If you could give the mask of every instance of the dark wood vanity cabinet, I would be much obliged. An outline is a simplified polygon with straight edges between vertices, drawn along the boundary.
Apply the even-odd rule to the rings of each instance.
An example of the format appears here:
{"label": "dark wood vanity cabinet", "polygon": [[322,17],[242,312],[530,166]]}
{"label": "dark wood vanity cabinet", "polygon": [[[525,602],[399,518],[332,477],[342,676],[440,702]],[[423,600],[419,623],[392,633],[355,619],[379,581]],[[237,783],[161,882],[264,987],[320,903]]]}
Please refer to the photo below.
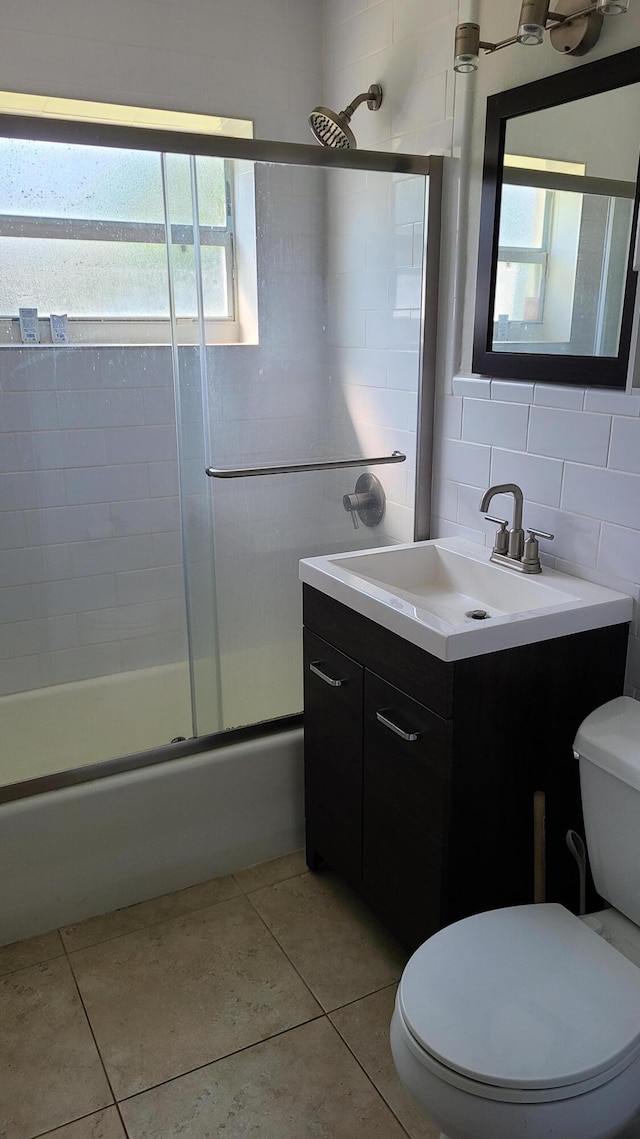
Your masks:
{"label": "dark wood vanity cabinet", "polygon": [[582,832],[578,771],[571,747],[578,726],[590,710],[622,693],[628,626],[619,625],[449,663],[439,660],[309,586],[304,586],[305,781],[307,862],[315,870],[324,861],[341,873],[410,951],[443,925],[484,909],[533,901],[533,797],[536,790],[546,793],[546,897],[575,909],[578,902],[578,874],[564,839],[568,828]]}

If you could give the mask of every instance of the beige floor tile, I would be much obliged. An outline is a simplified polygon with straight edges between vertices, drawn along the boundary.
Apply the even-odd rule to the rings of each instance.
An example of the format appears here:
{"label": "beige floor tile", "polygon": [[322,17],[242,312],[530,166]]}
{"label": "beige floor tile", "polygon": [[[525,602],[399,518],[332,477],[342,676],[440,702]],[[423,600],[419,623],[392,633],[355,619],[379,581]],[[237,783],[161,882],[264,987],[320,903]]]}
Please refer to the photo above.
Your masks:
{"label": "beige floor tile", "polygon": [[117,1099],[133,1094],[319,1015],[319,1007],[245,897],[239,897],[69,955],[94,1032]]}
{"label": "beige floor tile", "polygon": [[0,1084],[0,1135],[5,1139],[28,1139],[104,1107],[113,1102],[67,959],[60,958],[12,974],[0,981],[0,1052],[3,1074]]}
{"label": "beige floor tile", "polygon": [[47,961],[55,958],[64,955],[64,949],[58,931],[52,931],[45,934],[0,947],[0,975],[5,975],[14,971]]}
{"label": "beige floor tile", "polygon": [[300,876],[251,894],[250,899],[325,1010],[334,1009],[399,980],[407,955],[348,887],[328,871]]}
{"label": "beige floor tile", "polygon": [[440,1128],[431,1121],[412,1095],[401,1084],[396,1072],[389,1043],[389,1027],[393,1010],[396,985],[390,987],[331,1013],[330,1018],[371,1079],[404,1127],[411,1139],[439,1139]]}
{"label": "beige floor tile", "polygon": [[215,879],[109,913],[92,918],[60,930],[67,951],[73,951],[138,930],[165,920],[187,914],[240,894],[241,890],[232,876]]}
{"label": "beige floor tile", "polygon": [[285,856],[268,861],[235,873],[234,878],[245,893],[271,885],[301,874],[307,871],[304,850],[299,850]]}
{"label": "beige floor tile", "polygon": [[130,1139],[177,1139],[188,1134],[189,1139],[244,1139],[248,1136],[266,1139],[403,1139],[404,1132],[327,1020],[323,1018],[241,1052],[124,1103],[120,1106]]}
{"label": "beige floor tile", "polygon": [[117,1108],[111,1107],[105,1110],[85,1117],[41,1136],[40,1139],[127,1139]]}

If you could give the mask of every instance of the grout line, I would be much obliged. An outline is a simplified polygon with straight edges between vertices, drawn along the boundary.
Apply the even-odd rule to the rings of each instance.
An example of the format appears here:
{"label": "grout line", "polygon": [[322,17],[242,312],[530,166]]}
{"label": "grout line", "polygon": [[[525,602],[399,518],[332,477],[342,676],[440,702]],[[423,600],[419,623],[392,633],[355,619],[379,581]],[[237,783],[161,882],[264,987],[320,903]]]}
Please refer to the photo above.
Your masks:
{"label": "grout line", "polygon": [[[124,932],[113,934],[74,948],[67,948],[61,931],[68,927],[61,927],[59,931],[67,954],[78,953],[118,939],[132,935],[168,922],[188,917],[193,914],[246,896],[242,892],[232,894],[227,897],[205,904],[199,904],[188,910],[154,920],[143,924]],[[107,918],[131,907],[122,907],[122,910],[108,911],[104,914],[95,915],[96,918]],[[150,903],[171,895],[160,895],[155,898],[147,899]],[[138,905],[143,905],[147,902],[133,903],[132,909]],[[218,879],[211,879],[205,881],[215,881]],[[87,921],[95,920],[89,917]]]}
{"label": "grout line", "polygon": [[282,944],[274,932],[269,926],[266,921],[253,902],[250,895],[246,895],[247,899],[250,903],[254,911],[271,937],[279,948],[293,969],[322,1011],[322,1014],[327,1015],[327,1011],[307,980],[304,977],[299,969],[291,958]]}
{"label": "grout line", "polygon": [[104,1107],[99,1108],[91,1112],[84,1114],[46,1131],[39,1134],[32,1139],[45,1139],[63,1128],[67,1128],[85,1120],[90,1119],[113,1108],[117,1109],[118,1106],[115,1102]]}
{"label": "grout line", "polygon": [[[400,977],[396,980],[381,986],[381,987],[362,994],[333,1009],[326,1009],[318,996],[295,963],[289,955],[286,949],[259,911],[252,901],[253,907],[258,916],[305,986],[320,1006],[324,1014],[328,1016],[337,1009],[346,1007],[391,986],[399,983]],[[251,898],[247,896],[250,902]]]}
{"label": "grout line", "polygon": [[330,1016],[335,1012],[339,1012],[356,1004],[363,1000],[392,988],[397,988],[400,982],[400,977],[398,980],[384,985],[351,1000],[330,1010],[326,1015]]}
{"label": "grout line", "polygon": [[95,1032],[89,1016],[88,1011],[73,968],[73,963],[67,954],[67,959],[71,975],[89,1028],[96,1050],[97,1055],[105,1076],[114,1104],[117,1102],[115,1094]]}
{"label": "grout line", "polygon": [[230,1052],[223,1054],[196,1066],[179,1073],[166,1079],[123,1097],[114,1104],[118,1107],[125,1103],[138,1098],[146,1093],[176,1082],[185,1077],[213,1066],[219,1062],[234,1057],[250,1050],[260,1045],[267,1044],[271,1041],[303,1027],[307,1024],[324,1019],[328,1019],[327,1014],[321,1012],[320,1014],[278,1031],[266,1037],[261,1038]]}
{"label": "grout line", "polygon": [[[66,956],[64,946],[62,951],[54,955],[43,958],[26,965],[20,965],[0,973],[0,982],[25,970],[45,965]],[[8,943],[11,944],[20,944],[18,943]]]}
{"label": "grout line", "polygon": [[332,1026],[351,1054],[376,1093],[397,1121],[403,1132],[411,1139],[411,1135],[398,1115],[381,1090],[377,1085],[362,1061],[334,1022],[330,1020]]}

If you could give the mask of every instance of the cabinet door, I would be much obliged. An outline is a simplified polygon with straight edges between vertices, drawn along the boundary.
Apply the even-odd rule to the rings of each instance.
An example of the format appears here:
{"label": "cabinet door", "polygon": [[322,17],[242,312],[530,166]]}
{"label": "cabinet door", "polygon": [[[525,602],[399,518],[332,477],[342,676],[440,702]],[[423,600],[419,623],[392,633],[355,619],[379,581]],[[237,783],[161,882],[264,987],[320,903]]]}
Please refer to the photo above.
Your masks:
{"label": "cabinet door", "polygon": [[443,893],[450,757],[450,724],[372,673],[366,672],[364,708],[363,831],[363,891],[370,905],[407,948],[413,949],[444,924]]}
{"label": "cabinet door", "polygon": [[311,632],[304,630],[304,726],[305,752],[305,800],[308,860],[311,866],[320,856],[356,884],[361,878],[362,804],[362,719],[363,667]]}

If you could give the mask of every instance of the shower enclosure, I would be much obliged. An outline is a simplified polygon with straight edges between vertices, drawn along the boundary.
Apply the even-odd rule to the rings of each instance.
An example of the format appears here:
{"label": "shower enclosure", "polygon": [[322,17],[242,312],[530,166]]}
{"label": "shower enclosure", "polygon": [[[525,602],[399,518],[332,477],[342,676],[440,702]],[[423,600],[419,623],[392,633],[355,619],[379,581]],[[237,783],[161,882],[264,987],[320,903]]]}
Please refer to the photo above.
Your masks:
{"label": "shower enclosure", "polygon": [[[328,151],[321,148],[4,116],[0,117],[0,425],[1,549],[0,556],[0,783],[7,797],[55,785],[58,772],[70,780],[134,765],[140,752],[159,760],[179,755],[181,741],[301,713],[299,558],[427,536],[439,224],[440,160],[401,155]],[[386,498],[382,519],[369,527],[342,503],[365,471],[378,475]]]}

